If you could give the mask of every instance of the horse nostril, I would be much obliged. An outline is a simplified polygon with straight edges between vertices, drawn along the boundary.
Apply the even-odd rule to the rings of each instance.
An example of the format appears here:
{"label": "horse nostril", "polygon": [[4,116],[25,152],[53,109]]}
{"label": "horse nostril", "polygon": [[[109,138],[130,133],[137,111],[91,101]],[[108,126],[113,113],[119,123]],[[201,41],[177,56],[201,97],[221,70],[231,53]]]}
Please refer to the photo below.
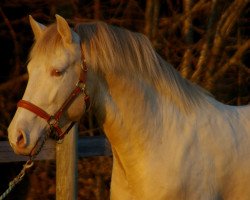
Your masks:
{"label": "horse nostril", "polygon": [[26,147],[27,143],[25,132],[21,130],[18,130],[18,134],[16,144],[19,148],[23,148]]}

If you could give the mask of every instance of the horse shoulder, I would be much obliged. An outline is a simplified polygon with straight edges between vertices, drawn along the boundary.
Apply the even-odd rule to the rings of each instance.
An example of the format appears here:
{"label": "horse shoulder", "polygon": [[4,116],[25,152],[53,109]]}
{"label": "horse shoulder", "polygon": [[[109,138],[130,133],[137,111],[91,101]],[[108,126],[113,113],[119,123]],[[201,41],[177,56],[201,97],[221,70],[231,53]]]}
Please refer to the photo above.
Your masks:
{"label": "horse shoulder", "polygon": [[113,151],[113,166],[112,171],[111,190],[111,195],[110,199],[113,200],[118,200],[116,199],[123,200],[133,200],[133,198],[130,191],[128,182],[125,171],[122,165],[118,155],[115,150],[114,148]]}

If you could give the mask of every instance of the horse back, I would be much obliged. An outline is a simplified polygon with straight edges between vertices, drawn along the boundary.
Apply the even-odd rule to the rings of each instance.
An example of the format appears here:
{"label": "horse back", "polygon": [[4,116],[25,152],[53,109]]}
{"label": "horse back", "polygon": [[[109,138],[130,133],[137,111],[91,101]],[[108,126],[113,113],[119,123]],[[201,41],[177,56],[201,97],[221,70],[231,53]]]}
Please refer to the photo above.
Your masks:
{"label": "horse back", "polygon": [[238,115],[239,115],[239,123],[241,127],[242,127],[244,132],[247,134],[246,137],[248,136],[250,139],[250,105],[245,105],[247,106],[240,106],[236,107]]}

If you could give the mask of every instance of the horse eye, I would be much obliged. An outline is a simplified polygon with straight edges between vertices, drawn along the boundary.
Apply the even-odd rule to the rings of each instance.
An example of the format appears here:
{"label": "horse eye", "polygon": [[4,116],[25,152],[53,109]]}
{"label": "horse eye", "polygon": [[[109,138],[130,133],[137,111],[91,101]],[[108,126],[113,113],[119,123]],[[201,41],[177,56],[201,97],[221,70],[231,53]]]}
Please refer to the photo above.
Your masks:
{"label": "horse eye", "polygon": [[53,69],[51,72],[51,76],[59,77],[60,76],[64,73],[56,69]]}

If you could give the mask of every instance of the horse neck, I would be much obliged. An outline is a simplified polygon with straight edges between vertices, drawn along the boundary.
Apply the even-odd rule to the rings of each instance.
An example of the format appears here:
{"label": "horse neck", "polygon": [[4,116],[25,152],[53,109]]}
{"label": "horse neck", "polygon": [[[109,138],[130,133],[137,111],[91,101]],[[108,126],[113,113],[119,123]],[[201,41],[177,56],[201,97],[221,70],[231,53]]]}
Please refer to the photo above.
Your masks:
{"label": "horse neck", "polygon": [[[111,143],[113,149],[115,149],[123,155],[127,155],[128,154],[135,159],[139,151],[144,151],[141,149],[145,149],[145,145],[153,145],[160,138],[162,134],[166,134],[163,126],[168,126],[169,120],[162,121],[165,119],[170,119],[174,117],[172,111],[168,111],[165,109],[174,109],[168,101],[162,97],[154,87],[144,79],[136,79],[114,75],[109,75],[109,76],[95,78],[96,84],[94,95],[99,95],[94,97],[96,111],[99,119],[108,138]],[[130,151],[132,150],[136,155],[132,155]],[[153,142],[151,144],[147,141]]]}

